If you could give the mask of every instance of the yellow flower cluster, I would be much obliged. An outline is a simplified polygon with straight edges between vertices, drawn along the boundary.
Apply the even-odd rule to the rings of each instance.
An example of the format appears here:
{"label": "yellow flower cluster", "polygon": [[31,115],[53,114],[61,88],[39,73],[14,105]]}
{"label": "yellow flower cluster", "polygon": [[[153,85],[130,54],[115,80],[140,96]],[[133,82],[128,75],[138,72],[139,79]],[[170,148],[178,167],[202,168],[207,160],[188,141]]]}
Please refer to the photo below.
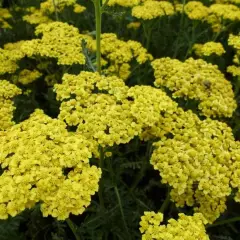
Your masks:
{"label": "yellow flower cluster", "polygon": [[[162,139],[154,145],[155,147],[151,159],[151,163],[155,169],[159,171],[162,178],[162,183],[167,183],[172,187],[171,194],[171,198],[178,206],[183,207],[184,205],[193,206],[196,212],[201,212],[210,223],[216,220],[226,209],[226,199],[231,193],[231,187],[230,183],[232,176],[232,165],[236,158],[236,156],[240,154],[239,145],[234,139],[231,129],[224,123],[208,119],[203,121],[194,118],[192,126],[184,126],[173,131],[173,138],[169,139]],[[236,181],[240,182],[236,177]]]}
{"label": "yellow flower cluster", "polygon": [[14,124],[14,123],[12,120],[13,116],[13,112],[15,109],[14,105],[13,104],[12,98],[17,95],[21,94],[21,90],[14,85],[5,80],[0,80],[0,131],[6,130],[8,128]]}
{"label": "yellow flower cluster", "polygon": [[[102,71],[107,75],[115,75],[125,80],[127,79],[131,72],[130,69],[131,65],[129,64],[135,59],[138,64],[142,64],[147,61],[152,60],[151,54],[148,54],[146,49],[138,42],[132,40],[124,41],[117,38],[116,34],[110,33],[106,33],[101,35],[101,45],[102,43],[101,51],[103,59],[108,67]],[[91,46],[96,46],[93,42]]]}
{"label": "yellow flower cluster", "polygon": [[14,73],[18,68],[17,62],[24,57],[24,53],[20,50],[20,47],[24,41],[20,41],[20,42],[13,43],[9,43],[4,45],[4,49],[0,48],[0,75],[2,75],[6,73]]}
{"label": "yellow flower cluster", "polygon": [[[79,75],[73,75],[65,74],[63,78],[63,83],[54,85],[57,93],[57,99],[63,101],[61,105],[59,118],[66,121],[68,125],[78,125],[77,132],[85,136],[89,139],[96,141],[103,146],[111,146],[114,144],[127,143],[135,136],[139,134],[141,127],[134,117],[131,113],[131,106],[127,100],[126,101],[128,88],[126,87],[124,81],[115,77],[107,77],[101,76],[97,73],[85,72],[82,71]],[[94,93],[98,89],[99,93]]]}
{"label": "yellow flower cluster", "polygon": [[[40,9],[45,13],[54,13],[56,9],[57,12],[59,12],[63,11],[65,7],[72,6],[75,4],[76,4],[76,0],[54,0],[54,4],[52,0],[47,0],[43,2],[40,5]],[[55,4],[55,6],[53,5]]]}
{"label": "yellow flower cluster", "polygon": [[12,16],[8,9],[4,8],[0,8],[0,28],[12,28],[11,26],[6,20],[11,18]]}
{"label": "yellow flower cluster", "polygon": [[73,5],[74,9],[73,11],[76,13],[81,13],[85,11],[87,9],[85,7],[81,5],[76,3],[76,4]]}
{"label": "yellow flower cluster", "polygon": [[228,3],[237,4],[235,5],[240,4],[240,0],[215,0],[216,3]]}
{"label": "yellow flower cluster", "polygon": [[139,134],[140,138],[146,141],[150,139],[159,138],[163,137],[165,134],[169,133],[174,125],[172,115],[178,111],[176,103],[169,97],[168,97],[166,93],[160,89],[157,89],[150,86],[135,86],[130,88],[128,92],[128,96],[134,99],[131,108],[131,112],[141,125],[142,131],[140,135]]}
{"label": "yellow flower cluster", "polygon": [[141,23],[139,22],[132,22],[128,24],[127,27],[129,29],[138,29],[141,25]]}
{"label": "yellow flower cluster", "polygon": [[228,66],[227,68],[227,72],[231,73],[234,77],[239,76],[240,76],[240,66],[230,65],[232,66]]}
{"label": "yellow flower cluster", "polygon": [[209,56],[210,56],[214,54],[220,56],[224,54],[226,52],[224,48],[221,43],[215,42],[207,42],[203,44],[194,44],[193,49],[194,50],[196,55],[200,57]]}
{"label": "yellow flower cluster", "polygon": [[85,72],[81,72],[78,76],[67,74],[64,75],[62,84],[57,84],[54,86],[57,93],[57,100],[62,101],[60,109],[59,119],[64,120],[69,126],[78,126],[77,131],[89,139],[92,139],[103,146],[111,146],[114,144],[127,143],[137,135],[146,140],[152,138],[153,131],[157,137],[162,136],[167,133],[172,129],[168,121],[173,113],[177,111],[177,104],[161,90],[150,86],[136,86],[128,88],[122,80],[116,77],[107,77],[101,76],[97,73]]}
{"label": "yellow flower cluster", "polygon": [[[109,0],[108,3],[109,6],[113,6],[118,5],[124,7],[132,7],[139,4],[140,2],[140,0]],[[107,0],[103,1],[104,2]]]}
{"label": "yellow flower cluster", "polygon": [[231,117],[237,105],[235,101],[231,83],[227,81],[216,65],[210,64],[201,59],[194,60],[192,57],[183,62],[176,59],[164,58],[153,60],[152,65],[154,69],[155,80],[154,84],[158,87],[165,87],[172,91],[174,99],[175,98],[193,99],[199,101],[198,107],[204,116],[222,117],[220,116]]}
{"label": "yellow flower cluster", "polygon": [[79,34],[78,29],[65,23],[61,22],[54,22],[46,24],[41,24],[37,26],[35,32],[37,35],[42,34],[42,39],[35,39],[26,41],[22,44],[21,49],[28,57],[33,57],[37,56],[46,57],[57,58],[59,66],[60,65],[85,64],[85,57],[82,52],[81,39],[85,39],[86,36]]}
{"label": "yellow flower cluster", "polygon": [[19,75],[17,75],[15,79],[16,79],[16,81],[24,85],[30,84],[31,83],[38,79],[38,78],[42,76],[42,75],[39,71],[35,70],[31,70],[33,71],[26,69],[22,69],[24,70],[20,71]]}
{"label": "yellow flower cluster", "polygon": [[204,20],[208,17],[209,13],[209,8],[203,5],[203,3],[198,1],[190,1],[186,3],[187,4],[183,6],[184,12],[190,19],[195,20]]}
{"label": "yellow flower cluster", "polygon": [[206,219],[200,213],[196,213],[192,216],[187,216],[180,212],[178,220],[172,219],[174,218],[168,220],[168,224],[166,226],[161,224],[163,221],[163,213],[148,212],[144,212],[144,214],[141,218],[140,226],[140,230],[142,234],[142,240],[180,240],[178,239],[187,240],[209,240],[209,237],[206,232],[205,227],[207,223]]}
{"label": "yellow flower cluster", "polygon": [[27,9],[28,14],[22,17],[24,18],[22,19],[32,24],[36,24],[49,23],[53,21],[50,17],[55,11],[57,12],[61,12],[67,7],[68,7],[72,6],[75,13],[79,13],[84,12],[86,8],[85,7],[81,5],[76,3],[76,0],[46,0],[40,4],[40,9],[34,8],[36,7],[31,7]]}
{"label": "yellow flower cluster", "polygon": [[220,21],[224,20],[231,21],[240,21],[240,8],[235,5],[229,4],[213,4],[211,5],[210,5],[209,9],[212,15],[215,15],[219,20]]}
{"label": "yellow flower cluster", "polygon": [[228,39],[228,44],[234,48],[234,49],[239,50],[240,50],[240,35],[236,35],[230,34],[229,38]]}
{"label": "yellow flower cluster", "polygon": [[0,219],[6,219],[8,215],[15,216],[26,208],[30,208],[40,201],[41,209],[44,217],[50,215],[60,220],[68,218],[70,213],[77,215],[81,214],[90,203],[91,197],[98,189],[98,183],[102,171],[95,166],[89,166],[89,159],[92,155],[92,144],[81,135],[68,132],[65,125],[62,121],[48,117],[40,110],[36,110],[29,119],[8,129],[1,137],[0,148],[0,162],[4,171],[0,178]]}
{"label": "yellow flower cluster", "polygon": [[174,9],[173,4],[167,1],[157,1],[151,0],[149,1],[143,1],[143,3],[137,6],[134,6],[132,9],[132,16],[137,17],[135,18],[146,20],[150,20],[158,17],[165,16],[170,16],[174,14]]}
{"label": "yellow flower cluster", "polygon": [[53,21],[51,18],[42,11],[41,10],[34,7],[31,7],[26,9],[27,14],[22,17],[23,20],[31,24],[36,25],[44,23],[49,23]]}
{"label": "yellow flower cluster", "polygon": [[240,142],[236,142],[237,146],[237,147],[234,152],[233,150],[232,157],[234,160],[233,164],[230,167],[230,168],[232,172],[231,184],[233,188],[237,189],[237,191],[234,198],[236,202],[240,202],[240,149]]}
{"label": "yellow flower cluster", "polygon": [[236,65],[228,66],[227,71],[228,72],[232,74],[234,76],[240,76],[240,35],[236,35],[230,34],[230,35],[228,39],[228,44],[233,47],[236,53],[234,56],[233,61],[235,64]]}
{"label": "yellow flower cluster", "polygon": [[231,4],[218,1],[216,1],[218,2],[210,5],[211,6],[206,6],[200,1],[189,1],[184,5],[177,2],[174,4],[175,10],[176,12],[180,12],[180,13],[184,12],[190,19],[194,20],[207,21],[211,26],[214,32],[218,32],[224,30],[225,28],[225,24],[228,22],[239,21],[240,19],[240,9],[238,6]]}

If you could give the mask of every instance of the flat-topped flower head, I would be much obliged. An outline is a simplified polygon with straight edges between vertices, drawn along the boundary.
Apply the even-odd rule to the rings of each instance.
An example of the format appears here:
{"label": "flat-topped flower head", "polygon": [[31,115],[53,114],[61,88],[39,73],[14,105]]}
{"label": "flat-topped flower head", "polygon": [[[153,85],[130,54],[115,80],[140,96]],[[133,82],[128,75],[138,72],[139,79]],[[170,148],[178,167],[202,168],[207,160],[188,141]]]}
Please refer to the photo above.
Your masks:
{"label": "flat-topped flower head", "polygon": [[12,84],[6,80],[0,80],[0,131],[6,130],[7,129],[13,125],[15,123],[12,121],[13,115],[13,113],[15,109],[14,104],[12,100],[12,98],[22,93],[21,89],[19,89],[16,85]]}
{"label": "flat-topped flower head", "polygon": [[201,212],[209,222],[215,221],[226,208],[226,199],[231,193],[231,187],[230,183],[232,176],[232,165],[235,161],[237,150],[239,153],[239,147],[233,136],[231,129],[224,123],[208,119],[203,121],[196,118],[191,126],[187,125],[172,131],[173,137],[163,139],[156,143],[151,159],[151,163],[155,169],[159,171],[162,178],[162,182],[168,184],[172,187],[171,194],[171,198],[178,206],[183,207],[184,205],[193,206],[196,212]]}
{"label": "flat-topped flower head", "polygon": [[236,35],[230,34],[228,40],[228,45],[232,46],[235,50],[240,50],[240,35]]}
{"label": "flat-topped flower head", "polygon": [[135,86],[130,88],[128,92],[128,97],[132,98],[131,111],[132,114],[142,126],[142,131],[140,135],[140,138],[146,141],[150,139],[153,139],[162,137],[166,134],[170,132],[173,125],[171,116],[178,111],[177,108],[177,104],[163,91],[150,86]]}
{"label": "flat-topped flower head", "polygon": [[36,110],[29,119],[24,121],[9,128],[1,138],[0,149],[0,160],[1,166],[4,171],[0,178],[0,219],[6,219],[8,215],[15,216],[26,208],[32,208],[36,203],[41,202],[41,210],[44,216],[50,215],[60,220],[64,220],[68,218],[70,213],[77,215],[81,214],[90,203],[91,197],[98,189],[98,182],[101,175],[101,170],[94,166],[89,166],[89,159],[92,156],[93,146],[85,137],[79,134],[74,134],[67,131],[66,126],[62,121],[48,117],[40,110]]}
{"label": "flat-topped flower head", "polygon": [[8,73],[13,73],[19,68],[18,61],[22,59],[24,57],[24,53],[21,50],[21,46],[24,42],[25,41],[20,41],[18,42],[12,43],[8,43],[4,45],[4,48],[0,48],[0,75],[2,75]]}
{"label": "flat-topped flower head", "polygon": [[208,63],[201,59],[194,60],[192,57],[183,62],[176,59],[165,58],[153,60],[152,65],[154,69],[155,80],[154,84],[158,87],[165,87],[172,91],[173,98],[193,99],[199,101],[198,107],[202,114],[208,117],[231,117],[237,106],[235,101],[231,83],[225,79],[224,75],[221,72],[216,65]]}
{"label": "flat-topped flower head", "polygon": [[40,3],[40,8],[30,7],[24,10],[28,13],[23,16],[23,20],[31,24],[38,25],[38,24],[47,23],[53,22],[52,15],[55,13],[61,13],[66,8],[71,7],[73,8],[73,12],[77,13],[81,13],[87,9],[82,5],[78,4],[76,0],[53,0],[55,1],[49,0]]}
{"label": "flat-topped flower head", "polygon": [[162,225],[163,219],[163,213],[148,212],[144,212],[144,214],[141,218],[140,227],[140,231],[142,234],[142,240],[176,240],[180,239],[185,240],[209,240],[209,237],[206,232],[205,225],[208,223],[201,213],[196,213],[192,216],[188,216],[182,213],[178,214],[179,218],[176,220],[172,218],[168,220],[168,225]]}
{"label": "flat-topped flower head", "polygon": [[194,20],[198,20],[205,21],[207,16],[209,15],[209,8],[205,6],[204,5],[202,2],[198,1],[190,1],[186,3],[187,4],[183,6],[184,12],[190,19]]}
{"label": "flat-topped flower head", "polygon": [[110,77],[101,76],[97,73],[86,72],[82,71],[79,75],[75,75],[65,74],[63,78],[63,83],[55,85],[58,100],[62,101],[60,111],[59,118],[71,126],[78,126],[77,131],[85,136],[94,140],[103,146],[112,146],[113,144],[128,143],[134,136],[138,135],[141,130],[141,126],[134,117],[131,112],[131,102],[127,100],[127,94],[128,88],[125,84],[124,81],[114,76]]}
{"label": "flat-topped flower head", "polygon": [[203,44],[194,44],[193,49],[196,55],[200,57],[207,57],[213,55],[221,56],[222,55],[226,52],[222,44],[218,42],[214,42],[210,41],[212,42],[207,42]]}
{"label": "flat-topped flower head", "polygon": [[109,5],[107,6],[116,6],[116,5],[124,7],[132,7],[139,4],[142,1],[140,0],[109,0],[107,4]]}
{"label": "flat-topped flower head", "polygon": [[8,22],[7,20],[12,18],[12,14],[10,13],[9,9],[5,8],[0,8],[0,28],[12,28],[12,27]]}
{"label": "flat-topped flower head", "polygon": [[[119,77],[124,80],[128,78],[131,73],[130,68],[131,68],[131,64],[134,60],[140,65],[144,63],[153,59],[152,55],[148,53],[146,49],[139,42],[131,40],[125,41],[118,39],[117,35],[113,33],[105,33],[101,35],[101,45],[102,43],[101,51],[102,57],[105,61],[103,69],[103,73],[110,76],[114,75]],[[96,49],[92,48],[92,51],[96,51]],[[96,46],[93,43],[92,46]]]}
{"label": "flat-topped flower head", "polygon": [[41,56],[42,57],[56,58],[58,61],[57,63],[60,65],[85,64],[85,57],[82,51],[81,40],[86,38],[79,33],[78,29],[66,23],[60,22],[53,22],[46,24],[41,24],[37,26],[35,31],[36,35],[42,35],[42,37],[38,39],[28,40],[30,41],[25,41],[21,47],[21,50],[29,57]]}
{"label": "flat-topped flower head", "polygon": [[136,17],[136,18],[145,20],[149,20],[160,17],[165,16],[170,16],[175,14],[174,9],[173,4],[167,1],[144,1],[142,4],[135,6],[132,9],[132,16]]}

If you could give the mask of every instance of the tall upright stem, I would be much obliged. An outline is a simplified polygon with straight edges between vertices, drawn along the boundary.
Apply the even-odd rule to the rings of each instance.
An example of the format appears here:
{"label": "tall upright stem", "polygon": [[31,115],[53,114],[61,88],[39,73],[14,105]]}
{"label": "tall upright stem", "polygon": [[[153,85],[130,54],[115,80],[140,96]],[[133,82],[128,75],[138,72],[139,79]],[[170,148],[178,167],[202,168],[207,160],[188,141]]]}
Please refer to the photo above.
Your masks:
{"label": "tall upright stem", "polygon": [[72,232],[74,235],[76,239],[76,240],[80,240],[80,238],[77,233],[76,230],[76,229],[72,221],[68,218],[67,220],[66,218],[66,221],[68,225],[72,231]]}
{"label": "tall upright stem", "polygon": [[95,13],[96,29],[96,53],[97,71],[100,75],[101,73],[101,13],[101,5],[100,0],[94,0]]}

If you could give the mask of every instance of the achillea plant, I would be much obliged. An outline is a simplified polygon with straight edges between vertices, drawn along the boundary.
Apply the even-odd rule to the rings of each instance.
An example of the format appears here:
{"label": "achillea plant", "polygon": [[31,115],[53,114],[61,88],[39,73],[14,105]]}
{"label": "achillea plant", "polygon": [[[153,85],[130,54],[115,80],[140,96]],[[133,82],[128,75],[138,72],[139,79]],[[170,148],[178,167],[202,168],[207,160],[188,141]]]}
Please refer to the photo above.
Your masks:
{"label": "achillea plant", "polygon": [[6,240],[19,238],[59,240],[71,239],[142,239],[171,240],[175,239],[200,240],[227,238],[236,239],[240,234],[238,230],[240,193],[240,138],[239,107],[240,77],[239,0],[193,1],[127,0],[94,0],[90,1],[74,0],[16,1],[7,3],[0,1],[0,72],[0,240]]}

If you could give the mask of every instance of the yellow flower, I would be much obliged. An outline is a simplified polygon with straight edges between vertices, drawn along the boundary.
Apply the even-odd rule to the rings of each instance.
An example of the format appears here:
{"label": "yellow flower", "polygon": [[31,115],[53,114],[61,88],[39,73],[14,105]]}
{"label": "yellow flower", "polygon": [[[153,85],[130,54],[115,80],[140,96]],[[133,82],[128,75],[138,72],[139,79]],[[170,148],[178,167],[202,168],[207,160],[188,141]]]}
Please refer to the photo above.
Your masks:
{"label": "yellow flower", "polygon": [[17,95],[21,94],[21,90],[13,84],[12,84],[5,80],[0,80],[0,131],[8,129],[8,128],[14,124],[14,123],[12,120],[13,116],[13,112],[15,109],[14,105],[13,104],[12,98]]}
{"label": "yellow flower", "polygon": [[65,23],[59,22],[53,22],[46,24],[41,24],[37,27],[35,32],[37,35],[42,34],[42,39],[35,39],[26,41],[22,44],[21,49],[28,57],[34,57],[35,55],[39,55],[42,57],[49,57],[58,59],[58,65],[85,64],[85,57],[82,52],[81,39],[85,39],[84,35],[79,34],[78,29]]}
{"label": "yellow flower", "polygon": [[127,27],[129,29],[138,29],[141,25],[141,23],[139,22],[132,22],[128,24]]}
{"label": "yellow flower", "polygon": [[[140,0],[109,0],[108,4],[109,6],[113,6],[118,5],[124,7],[132,7],[139,4],[140,2]],[[107,0],[103,1],[103,4],[105,1]]]}
{"label": "yellow flower", "polygon": [[133,16],[139,19],[148,20],[163,16],[170,16],[174,14],[174,9],[173,5],[169,2],[165,1],[144,1],[141,5],[135,6],[132,9],[132,16]]}
{"label": "yellow flower", "polygon": [[193,48],[197,56],[198,55],[199,57],[208,56],[209,56],[213,54],[220,56],[222,55],[226,52],[224,48],[221,43],[213,42],[207,42],[203,44],[194,44]]}
{"label": "yellow flower", "polygon": [[25,85],[29,84],[33,82],[37,79],[43,75],[38,71],[36,70],[31,71],[27,69],[25,69],[21,71],[18,76],[18,82],[19,82],[24,85]]}
{"label": "yellow flower", "polygon": [[83,6],[79,4],[75,4],[73,5],[74,9],[74,12],[77,13],[81,13],[87,9]]}
{"label": "yellow flower", "polygon": [[216,65],[210,64],[201,59],[193,60],[195,59],[189,58],[184,63],[176,59],[164,58],[153,60],[152,65],[154,69],[155,81],[155,86],[160,87],[165,87],[172,91],[174,99],[175,98],[194,99],[200,102],[198,106],[204,116],[212,116],[214,117],[219,116],[231,117],[236,107],[236,103],[235,101],[231,83],[227,81]]}
{"label": "yellow flower", "polygon": [[41,210],[44,216],[50,215],[60,220],[64,220],[69,217],[70,213],[80,215],[90,203],[91,197],[98,189],[98,184],[102,171],[95,166],[90,166],[89,159],[92,155],[93,149],[93,144],[81,135],[68,132],[65,125],[62,121],[48,117],[40,110],[36,110],[28,119],[8,129],[1,138],[0,149],[0,162],[3,168],[7,168],[0,177],[0,218],[5,219],[8,215],[15,216],[27,208],[31,208],[35,203],[41,202]]}
{"label": "yellow flower", "polygon": [[184,11],[190,19],[195,20],[202,20],[204,21],[209,14],[209,10],[208,7],[204,6],[201,2],[197,1],[188,1],[184,7]]}
{"label": "yellow flower", "polygon": [[[231,193],[232,166],[235,161],[237,152],[239,155],[239,149],[231,130],[226,124],[216,121],[208,119],[202,121],[195,116],[192,124],[187,123],[183,123],[182,127],[178,126],[171,131],[173,138],[162,138],[159,142],[155,143],[155,147],[150,161],[155,170],[159,171],[163,182],[168,184],[172,187],[171,192],[171,199],[175,202],[177,206],[183,207],[184,205],[193,206],[196,212],[201,212],[210,223],[216,220],[226,209],[226,199]],[[192,114],[187,114],[189,120]]]}
{"label": "yellow flower", "polygon": [[204,240],[210,240],[206,232],[205,227],[207,223],[206,219],[205,219],[201,213],[197,213],[192,216],[187,216],[180,212],[178,220],[173,219],[169,219],[167,225],[162,225],[163,218],[163,214],[161,213],[148,212],[144,212],[144,214],[141,218],[140,226],[140,231],[142,234],[142,240],[148,240],[152,239],[157,240],[172,240],[174,239],[193,240],[199,239]]}

